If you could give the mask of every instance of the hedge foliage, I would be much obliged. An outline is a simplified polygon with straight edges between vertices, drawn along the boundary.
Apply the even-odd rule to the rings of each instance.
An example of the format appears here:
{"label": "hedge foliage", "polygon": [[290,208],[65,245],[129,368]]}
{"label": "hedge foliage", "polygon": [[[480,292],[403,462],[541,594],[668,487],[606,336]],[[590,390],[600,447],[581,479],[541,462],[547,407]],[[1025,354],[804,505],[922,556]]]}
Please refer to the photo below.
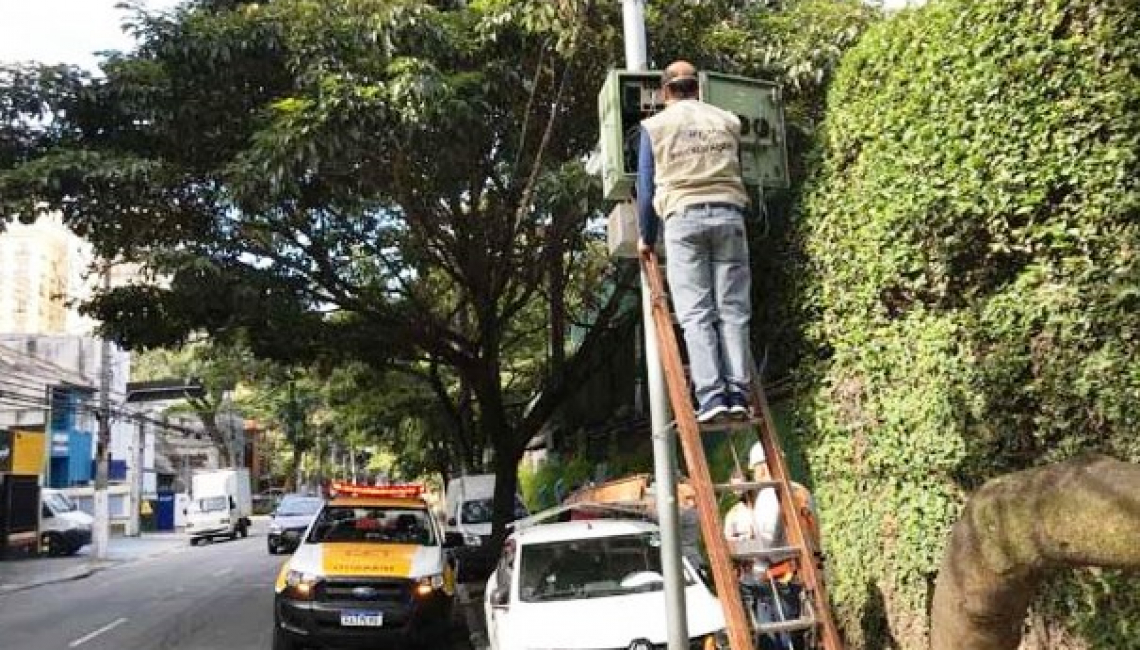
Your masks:
{"label": "hedge foliage", "polygon": [[[832,595],[853,648],[926,648],[929,602],[946,535],[970,490],[995,475],[1093,450],[1140,462],[1140,88],[1140,3],[1135,0],[938,0],[873,26],[841,64],[830,93],[819,173],[806,200],[799,234],[808,264],[803,311],[813,356],[804,364],[800,411],[831,564]],[[1051,583],[1035,607],[1036,619],[1054,622],[1048,647],[1140,648],[1140,580],[1110,573],[1083,573]]]}

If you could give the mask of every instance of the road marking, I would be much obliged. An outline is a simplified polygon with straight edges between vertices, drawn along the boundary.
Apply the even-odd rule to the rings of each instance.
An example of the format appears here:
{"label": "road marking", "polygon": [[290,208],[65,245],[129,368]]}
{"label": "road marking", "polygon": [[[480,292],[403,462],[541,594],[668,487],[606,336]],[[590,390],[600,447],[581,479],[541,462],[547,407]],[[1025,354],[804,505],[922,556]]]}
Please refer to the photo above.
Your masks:
{"label": "road marking", "polygon": [[74,648],[87,642],[102,634],[107,632],[127,622],[129,620],[125,618],[120,618],[113,622],[88,634],[69,643],[69,648]]}
{"label": "road marking", "polygon": [[213,573],[213,577],[222,577],[226,575],[230,574],[234,572],[234,568],[227,568],[220,570]]}

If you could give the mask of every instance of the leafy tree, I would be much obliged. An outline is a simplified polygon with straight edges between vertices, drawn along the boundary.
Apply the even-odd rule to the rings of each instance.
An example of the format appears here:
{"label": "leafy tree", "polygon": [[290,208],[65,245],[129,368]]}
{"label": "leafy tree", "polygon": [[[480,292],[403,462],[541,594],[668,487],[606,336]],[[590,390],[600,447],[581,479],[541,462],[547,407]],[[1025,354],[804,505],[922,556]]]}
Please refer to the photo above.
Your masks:
{"label": "leafy tree", "polygon": [[[34,92],[43,114],[55,116],[50,129],[27,125],[18,163],[0,174],[0,212],[27,215],[46,206],[91,240],[100,254],[140,261],[169,281],[163,286],[121,288],[96,298],[91,309],[121,343],[134,348],[176,345],[194,331],[225,339],[244,333],[255,354],[287,362],[348,358],[379,367],[436,365],[449,370],[471,396],[471,421],[495,452],[497,530],[510,515],[517,463],[529,439],[586,371],[577,353],[555,367],[536,360],[520,386],[532,399],[510,401],[505,358],[530,341],[527,316],[541,298],[556,256],[584,297],[601,282],[584,227],[595,209],[582,201],[591,186],[579,163],[596,139],[593,111],[598,79],[617,51],[614,8],[588,2],[473,2],[459,9],[399,0],[280,0],[267,4],[198,3],[161,15],[136,12],[130,26],[140,41],[136,52],[108,58],[100,78],[51,83],[69,92]],[[616,299],[582,303],[594,327],[582,347],[598,346],[618,312]]]}
{"label": "leafy tree", "polygon": [[238,383],[252,378],[257,372],[257,363],[248,350],[239,345],[214,345],[203,342],[194,342],[175,350],[161,349],[151,350],[136,359],[132,370],[134,378],[141,381],[167,379],[196,380],[204,388],[201,395],[186,393],[185,405],[172,407],[171,412],[190,410],[200,421],[204,430],[220,452],[223,465],[228,466],[235,464],[239,456],[238,442],[231,431],[219,426],[219,415],[235,412],[233,392]]}

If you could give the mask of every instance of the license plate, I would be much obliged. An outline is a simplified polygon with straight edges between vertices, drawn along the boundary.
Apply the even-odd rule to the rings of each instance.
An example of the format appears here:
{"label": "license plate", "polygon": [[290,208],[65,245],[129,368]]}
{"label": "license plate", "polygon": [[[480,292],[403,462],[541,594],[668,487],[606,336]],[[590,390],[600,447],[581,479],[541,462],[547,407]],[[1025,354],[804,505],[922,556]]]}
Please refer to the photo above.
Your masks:
{"label": "license plate", "polygon": [[348,627],[379,627],[383,625],[383,613],[372,611],[348,610],[341,612],[341,625]]}

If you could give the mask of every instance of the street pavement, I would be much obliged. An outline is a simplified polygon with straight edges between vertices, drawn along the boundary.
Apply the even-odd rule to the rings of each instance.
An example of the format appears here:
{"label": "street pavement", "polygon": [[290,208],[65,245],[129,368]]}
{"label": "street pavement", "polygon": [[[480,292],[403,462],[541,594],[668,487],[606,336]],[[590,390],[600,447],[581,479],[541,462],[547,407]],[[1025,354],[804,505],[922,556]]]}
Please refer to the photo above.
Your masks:
{"label": "street pavement", "polygon": [[[180,544],[145,558],[115,565],[83,578],[0,594],[0,647],[25,650],[55,650],[77,648],[81,650],[269,650],[272,645],[273,582],[286,556],[270,556],[266,550],[264,522],[258,521],[248,539],[220,541],[192,548],[183,537]],[[454,650],[472,650],[465,642]]]}
{"label": "street pavement", "polygon": [[187,542],[185,535],[178,533],[145,533],[140,537],[112,537],[109,543],[107,557],[100,561],[91,557],[92,546],[86,546],[73,556],[11,560],[0,562],[0,594],[16,591],[48,584],[87,577],[95,572],[108,569],[122,563],[150,558],[184,546]]}

